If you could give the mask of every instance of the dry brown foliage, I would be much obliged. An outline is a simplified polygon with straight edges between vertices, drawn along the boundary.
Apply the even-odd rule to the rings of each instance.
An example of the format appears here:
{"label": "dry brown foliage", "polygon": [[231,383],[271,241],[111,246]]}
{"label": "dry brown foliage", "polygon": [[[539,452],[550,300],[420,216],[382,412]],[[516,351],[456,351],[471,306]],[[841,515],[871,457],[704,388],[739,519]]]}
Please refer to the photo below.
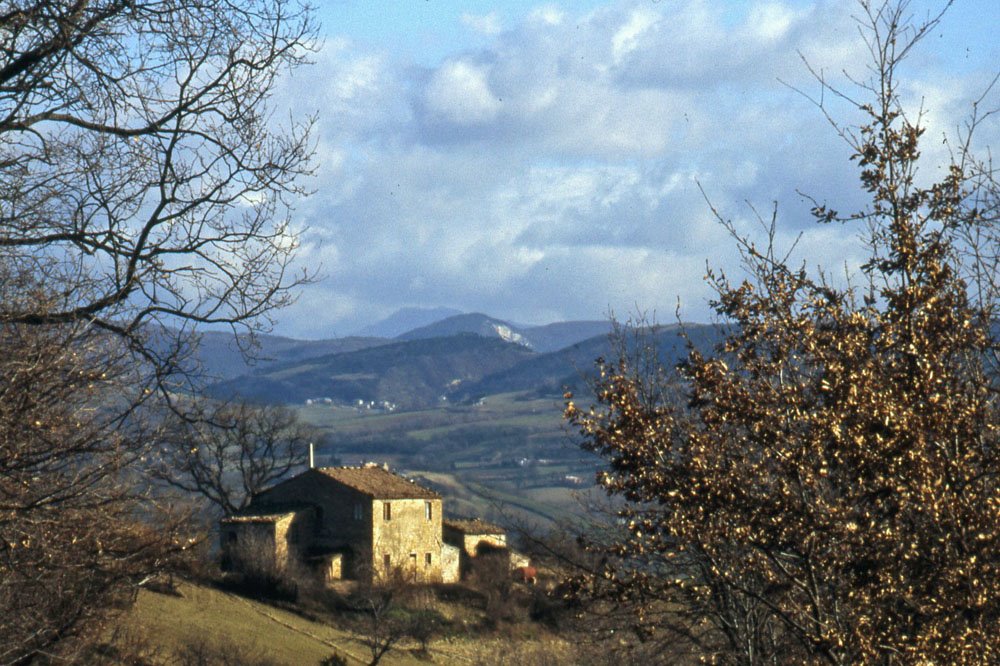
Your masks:
{"label": "dry brown foliage", "polygon": [[822,222],[864,223],[870,252],[862,287],[840,287],[788,265],[769,242],[762,247],[737,237],[750,278],[735,284],[717,273],[708,276],[717,292],[716,311],[731,326],[714,356],[693,351],[678,370],[685,404],[677,405],[669,375],[639,353],[599,365],[598,406],[587,408],[568,401],[565,417],[581,431],[586,447],[607,459],[600,481],[609,493],[628,499],[622,529],[597,580],[578,579],[578,591],[601,590],[633,609],[634,631],[647,639],[685,644],[705,662],[746,664],[811,663],[994,663],[1000,660],[1000,451],[997,376],[990,364],[992,303],[967,282],[970,229],[996,224],[980,203],[996,199],[964,147],[942,181],[924,188],[915,184],[922,125],[900,107],[896,74],[904,55],[937,23],[908,24],[906,1],[862,2],[862,23],[872,54],[874,79],[859,85],[870,101],[855,103],[868,120],[856,130],[837,128],[853,148],[871,205],[848,217],[818,205],[813,214]]}

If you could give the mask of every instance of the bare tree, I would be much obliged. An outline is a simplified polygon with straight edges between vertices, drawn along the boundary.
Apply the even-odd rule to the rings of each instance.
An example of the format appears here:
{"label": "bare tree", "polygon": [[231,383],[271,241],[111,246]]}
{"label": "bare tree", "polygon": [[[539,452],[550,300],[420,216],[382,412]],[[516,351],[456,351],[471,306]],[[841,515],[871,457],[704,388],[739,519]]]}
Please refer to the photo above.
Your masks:
{"label": "bare tree", "polygon": [[223,558],[228,558],[231,569],[240,575],[239,582],[245,592],[266,597],[294,600],[298,594],[298,583],[294,563],[279,550],[273,532],[247,530],[241,533],[238,541],[224,549]]}
{"label": "bare tree", "polygon": [[377,666],[385,655],[395,648],[399,642],[410,636],[412,621],[411,615],[401,603],[401,599],[409,586],[405,572],[397,570],[384,576],[372,576],[369,582],[361,582],[347,599],[350,608],[357,614],[351,626],[354,636],[369,652],[371,659],[368,666]]}
{"label": "bare tree", "polygon": [[[136,587],[187,543],[177,524],[143,487],[150,445],[160,434],[147,409],[155,398],[173,403],[182,362],[197,324],[227,324],[252,334],[268,326],[270,312],[287,303],[304,276],[289,272],[297,240],[288,218],[293,197],[301,193],[298,178],[309,171],[309,124],[274,117],[271,98],[278,75],[305,60],[314,39],[309,9],[287,0],[195,0],[23,0],[0,7],[0,485],[0,664],[73,656],[134,593]],[[157,527],[153,519],[162,513],[169,516]]]}
{"label": "bare tree", "polygon": [[404,567],[394,566],[385,571],[361,572],[357,583],[343,599],[338,596],[327,597],[326,603],[340,610],[348,610],[352,616],[346,622],[355,640],[366,648],[371,656],[368,666],[376,666],[388,654],[399,647],[400,643],[410,640],[416,641],[422,654],[427,657],[432,639],[443,631],[448,622],[434,606],[435,594],[424,585],[414,584],[413,573]]}
{"label": "bare tree", "polygon": [[177,514],[153,501],[134,472],[147,437],[156,437],[134,413],[104,406],[105,392],[120,394],[118,384],[135,376],[120,360],[129,354],[102,336],[92,337],[76,327],[34,327],[0,322],[0,345],[11,352],[0,355],[0,613],[0,664],[28,663],[40,654],[72,658],[99,637],[105,619],[131,603],[138,585],[166,567],[190,545],[184,514]]}
{"label": "bare tree", "polygon": [[598,406],[588,410],[569,400],[565,416],[582,431],[585,447],[604,455],[608,467],[598,477],[605,490],[629,502],[621,512],[622,530],[604,550],[607,559],[598,577],[611,585],[609,598],[631,605],[637,631],[692,644],[704,659],[736,664],[793,663],[992,663],[1000,659],[1000,581],[997,556],[1000,534],[995,508],[1000,502],[1000,404],[989,355],[995,348],[991,300],[971,289],[964,237],[996,222],[978,202],[992,200],[964,152],[957,153],[941,181],[925,188],[917,184],[922,118],[908,114],[899,101],[899,65],[940,18],[911,24],[906,0],[862,1],[860,23],[872,57],[872,79],[859,82],[863,102],[824,86],[856,106],[867,120],[857,129],[835,126],[852,147],[870,203],[864,210],[845,215],[818,203],[812,214],[821,222],[861,223],[870,251],[861,286],[838,286],[795,266],[774,245],[776,218],[762,220],[768,240],[759,244],[734,234],[750,277],[738,284],[711,273],[718,314],[731,326],[713,356],[693,349],[679,371],[685,404],[678,408],[668,370],[647,373],[648,365],[627,356],[599,365]]}
{"label": "bare tree", "polygon": [[270,99],[278,74],[304,59],[312,40],[311,14],[303,7],[285,0],[258,0],[236,4],[218,0],[180,2],[176,0],[75,2],[32,0],[6,7],[0,14],[0,245],[10,266],[52,286],[59,298],[42,308],[26,302],[3,303],[0,313],[6,321],[35,324],[82,322],[125,338],[163,373],[169,372],[179,345],[156,349],[143,338],[144,324],[158,322],[186,334],[195,323],[242,325],[252,333],[268,323],[268,314],[289,301],[291,288],[302,281],[287,272],[297,240],[288,222],[289,196],[302,193],[297,179],[308,171],[308,122],[282,127],[271,111]]}
{"label": "bare tree", "polygon": [[254,405],[243,402],[235,404],[224,404],[193,420],[180,420],[170,435],[162,439],[158,466],[153,469],[156,477],[181,490],[203,497],[227,514],[231,514],[245,507],[254,495],[306,463],[310,443],[318,441],[320,434],[299,422],[295,412],[283,406],[271,405]]}

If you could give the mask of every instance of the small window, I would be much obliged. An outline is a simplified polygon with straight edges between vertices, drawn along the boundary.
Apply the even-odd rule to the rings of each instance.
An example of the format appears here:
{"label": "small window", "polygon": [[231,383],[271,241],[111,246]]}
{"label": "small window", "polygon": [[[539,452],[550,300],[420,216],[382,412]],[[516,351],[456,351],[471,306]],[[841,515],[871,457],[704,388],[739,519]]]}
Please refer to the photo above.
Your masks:
{"label": "small window", "polygon": [[388,572],[391,568],[391,555],[387,553],[388,554],[384,554],[383,560],[384,568],[385,572]]}
{"label": "small window", "polygon": [[227,535],[227,539],[228,543],[236,543],[238,540],[238,535],[236,531],[230,531]]}
{"label": "small window", "polygon": [[429,501],[425,501],[425,514],[426,520],[431,521],[433,517],[432,503]]}
{"label": "small window", "polygon": [[363,519],[363,507],[361,503],[356,503],[354,506],[354,519],[359,521]]}
{"label": "small window", "polygon": [[391,503],[385,502],[383,505],[383,517],[385,521],[391,521]]}
{"label": "small window", "polygon": [[425,568],[427,568],[431,567],[432,563],[432,554],[430,553],[426,553],[425,556]]}

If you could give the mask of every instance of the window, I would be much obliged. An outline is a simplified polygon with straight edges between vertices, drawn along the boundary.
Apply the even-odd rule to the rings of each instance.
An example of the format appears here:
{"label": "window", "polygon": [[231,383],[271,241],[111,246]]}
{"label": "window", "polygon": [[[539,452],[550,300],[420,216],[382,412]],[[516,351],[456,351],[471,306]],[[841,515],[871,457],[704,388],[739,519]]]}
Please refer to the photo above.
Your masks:
{"label": "window", "polygon": [[363,507],[361,503],[356,503],[354,506],[354,519],[359,521],[363,519]]}
{"label": "window", "polygon": [[433,518],[432,503],[429,501],[425,501],[425,514],[426,520],[431,521]]}
{"label": "window", "polygon": [[427,568],[431,567],[432,563],[432,554],[430,553],[426,553],[425,556],[425,568]]}
{"label": "window", "polygon": [[391,503],[385,502],[383,505],[383,518],[386,522],[391,520]]}
{"label": "window", "polygon": [[385,553],[383,559],[383,563],[385,572],[388,572],[391,568],[391,554]]}

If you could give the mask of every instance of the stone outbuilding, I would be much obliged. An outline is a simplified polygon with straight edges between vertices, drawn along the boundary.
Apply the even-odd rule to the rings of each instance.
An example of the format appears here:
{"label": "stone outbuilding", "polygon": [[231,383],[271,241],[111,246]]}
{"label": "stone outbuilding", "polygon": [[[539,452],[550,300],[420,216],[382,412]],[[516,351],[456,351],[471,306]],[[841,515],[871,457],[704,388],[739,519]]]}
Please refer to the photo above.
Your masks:
{"label": "stone outbuilding", "polygon": [[446,544],[451,545],[459,550],[460,558],[460,570],[463,577],[469,573],[473,565],[478,559],[498,557],[508,559],[510,568],[515,569],[528,564],[528,558],[513,550],[508,546],[506,531],[501,527],[480,519],[445,519],[443,523],[443,538]]}
{"label": "stone outbuilding", "polygon": [[503,528],[488,522],[478,519],[445,519],[443,523],[443,535],[445,541],[461,549],[464,554],[469,557],[475,557],[479,554],[480,546],[484,549],[502,549],[507,547],[506,532]]}

